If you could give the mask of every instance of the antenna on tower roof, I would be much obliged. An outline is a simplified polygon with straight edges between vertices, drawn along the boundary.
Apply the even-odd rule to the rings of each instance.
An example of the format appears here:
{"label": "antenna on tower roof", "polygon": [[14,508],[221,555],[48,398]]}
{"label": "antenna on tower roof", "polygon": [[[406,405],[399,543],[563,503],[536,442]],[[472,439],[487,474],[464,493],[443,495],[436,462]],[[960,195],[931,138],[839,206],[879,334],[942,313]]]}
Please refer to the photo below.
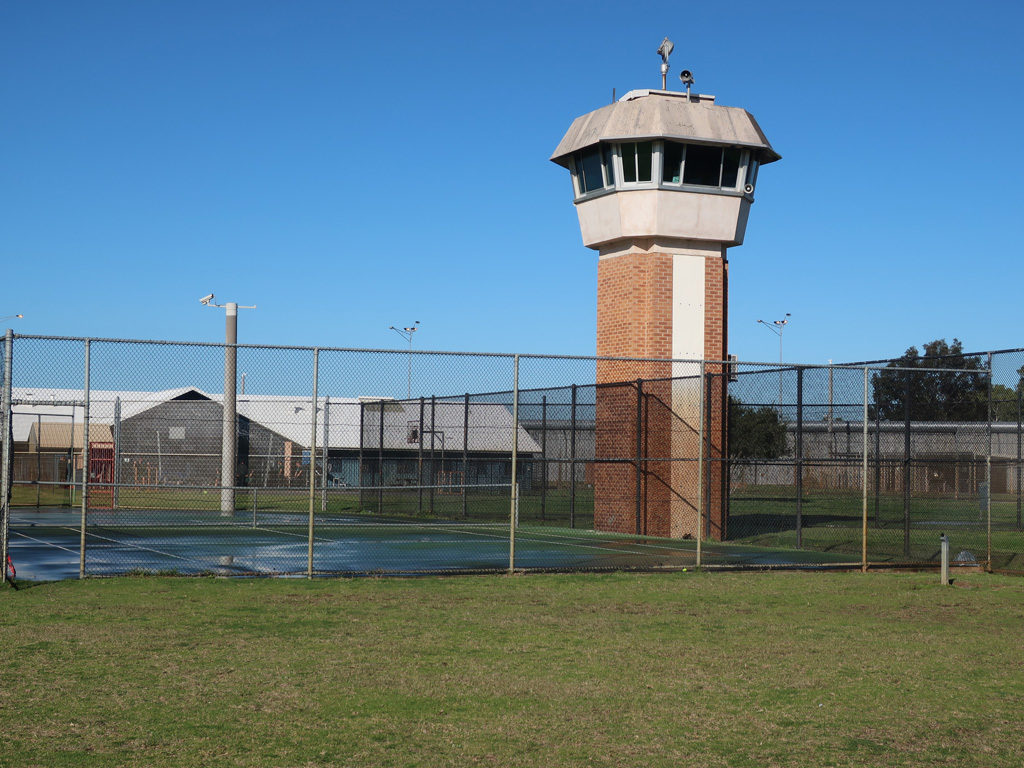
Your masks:
{"label": "antenna on tower roof", "polygon": [[674,49],[674,45],[668,37],[665,37],[657,50],[662,59],[662,63],[660,68],[662,80],[662,90],[666,90],[667,86],[666,80],[669,69],[669,57]]}

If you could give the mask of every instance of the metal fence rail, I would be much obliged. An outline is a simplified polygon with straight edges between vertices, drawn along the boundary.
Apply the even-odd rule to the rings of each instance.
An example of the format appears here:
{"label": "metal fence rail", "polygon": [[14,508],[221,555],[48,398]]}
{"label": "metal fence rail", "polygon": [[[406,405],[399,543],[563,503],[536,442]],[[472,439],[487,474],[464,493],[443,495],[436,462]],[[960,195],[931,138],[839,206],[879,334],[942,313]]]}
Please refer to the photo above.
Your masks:
{"label": "metal fence rail", "polygon": [[[27,336],[6,333],[4,348],[2,548],[29,579],[160,571],[251,575],[451,572],[556,569],[937,565],[941,533],[949,538],[955,565],[1024,572],[1022,421],[1024,350],[921,360],[911,367],[889,360],[851,367],[235,345]],[[227,359],[234,363],[236,392],[224,392]]]}

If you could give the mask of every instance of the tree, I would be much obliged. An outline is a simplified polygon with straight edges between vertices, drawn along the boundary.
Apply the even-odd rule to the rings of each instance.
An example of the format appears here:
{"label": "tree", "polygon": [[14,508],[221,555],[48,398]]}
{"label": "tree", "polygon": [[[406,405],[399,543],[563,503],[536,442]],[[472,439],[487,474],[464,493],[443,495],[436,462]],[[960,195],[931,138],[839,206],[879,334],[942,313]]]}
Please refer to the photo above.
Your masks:
{"label": "tree", "polygon": [[744,459],[760,458],[765,459],[777,458],[785,453],[787,428],[776,409],[765,406],[755,408],[747,405],[730,395],[728,405],[728,445],[730,457]]}
{"label": "tree", "polygon": [[883,420],[903,420],[906,416],[906,401],[909,392],[910,419],[917,421],[983,421],[987,418],[988,398],[988,373],[979,356],[964,355],[961,342],[955,337],[951,346],[943,338],[925,344],[923,356],[912,345],[901,358],[890,361],[886,369],[875,373],[872,378],[875,416]]}
{"label": "tree", "polygon": [[994,421],[1004,421],[1015,422],[1018,417],[1018,400],[1024,393],[1024,365],[1017,370],[1018,381],[1014,389],[1000,384],[994,384],[992,388],[992,412]]}

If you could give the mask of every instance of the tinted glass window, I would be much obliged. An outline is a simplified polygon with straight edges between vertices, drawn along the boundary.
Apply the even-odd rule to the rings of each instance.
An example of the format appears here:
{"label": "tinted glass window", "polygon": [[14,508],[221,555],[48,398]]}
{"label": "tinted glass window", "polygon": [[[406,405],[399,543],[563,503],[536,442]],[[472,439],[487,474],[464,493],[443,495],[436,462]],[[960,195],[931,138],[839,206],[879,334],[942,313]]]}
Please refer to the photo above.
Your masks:
{"label": "tinted glass window", "polygon": [[665,142],[664,148],[663,171],[663,182],[668,183],[680,183],[681,179],[681,168],[683,157],[684,145],[676,142]]}
{"label": "tinted glass window", "polygon": [[636,142],[630,142],[628,143],[623,143],[620,148],[624,182],[636,182]]}
{"label": "tinted glass window", "polygon": [[645,142],[639,142],[636,144],[637,150],[638,181],[645,182],[651,182],[652,176],[653,142],[647,141]]}
{"label": "tinted glass window", "polygon": [[601,151],[606,173],[607,185],[612,186],[615,182],[613,155],[610,145],[604,144],[606,145],[601,145]]}
{"label": "tinted glass window", "polygon": [[721,186],[724,188],[734,189],[736,186],[742,151],[735,148],[726,148],[723,153],[723,157]]}
{"label": "tinted glass window", "polygon": [[706,186],[719,186],[722,155],[722,148],[699,145],[688,145],[686,153],[683,182],[687,184]]}
{"label": "tinted glass window", "polygon": [[595,147],[582,152],[579,166],[581,173],[580,185],[581,189],[584,193],[600,189],[604,186],[601,167],[601,155],[599,147]]}
{"label": "tinted glass window", "polygon": [[759,162],[755,159],[751,158],[750,162],[748,163],[745,184],[756,185],[756,180]]}

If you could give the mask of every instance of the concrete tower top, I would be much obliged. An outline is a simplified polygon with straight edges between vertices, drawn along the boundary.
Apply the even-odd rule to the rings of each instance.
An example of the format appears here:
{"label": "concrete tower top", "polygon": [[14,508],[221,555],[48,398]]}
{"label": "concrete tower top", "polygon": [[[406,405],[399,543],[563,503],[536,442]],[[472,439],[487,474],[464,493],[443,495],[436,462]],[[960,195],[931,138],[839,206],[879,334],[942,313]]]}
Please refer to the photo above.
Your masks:
{"label": "concrete tower top", "polygon": [[780,159],[752,115],[744,109],[715,105],[713,96],[691,95],[681,92],[648,90],[633,90],[618,101],[576,118],[550,158],[554,163],[572,169],[572,153],[605,142],[634,141],[644,139],[672,139],[680,141],[724,145],[749,149],[762,165]]}

